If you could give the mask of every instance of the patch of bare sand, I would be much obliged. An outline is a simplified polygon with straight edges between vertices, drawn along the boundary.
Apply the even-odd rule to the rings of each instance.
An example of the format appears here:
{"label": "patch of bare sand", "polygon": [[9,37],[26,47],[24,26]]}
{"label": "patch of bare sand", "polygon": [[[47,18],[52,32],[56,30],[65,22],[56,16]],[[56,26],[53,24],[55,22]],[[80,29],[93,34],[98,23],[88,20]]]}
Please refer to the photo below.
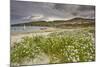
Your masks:
{"label": "patch of bare sand", "polygon": [[34,33],[22,34],[15,35],[11,35],[11,46],[12,46],[14,42],[18,42],[21,41],[22,38],[27,36],[30,37],[40,35],[47,35],[53,32],[43,32],[41,33]]}
{"label": "patch of bare sand", "polygon": [[49,64],[50,60],[47,55],[46,56],[43,52],[42,54],[37,56],[36,58],[28,60],[27,59],[24,61],[23,62],[21,65],[31,65],[44,64]]}

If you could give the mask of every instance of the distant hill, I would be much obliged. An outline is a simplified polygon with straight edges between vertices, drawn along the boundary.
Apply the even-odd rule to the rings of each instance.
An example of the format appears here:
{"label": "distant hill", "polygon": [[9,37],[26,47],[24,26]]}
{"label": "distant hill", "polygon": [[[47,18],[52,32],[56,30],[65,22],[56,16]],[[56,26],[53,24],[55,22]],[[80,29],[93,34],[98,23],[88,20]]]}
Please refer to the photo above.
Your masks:
{"label": "distant hill", "polygon": [[94,19],[90,19],[82,18],[74,18],[66,21],[72,22],[76,21],[81,22],[95,22],[95,20]]}
{"label": "distant hill", "polygon": [[66,20],[62,20],[48,21],[49,22],[43,21],[34,21],[26,23],[13,24],[10,26],[25,26],[23,25],[28,26],[43,26],[56,27],[60,27],[73,26],[81,26],[79,25],[84,26],[88,26],[95,25],[95,20],[94,19],[90,19],[80,18],[72,18],[74,19]]}

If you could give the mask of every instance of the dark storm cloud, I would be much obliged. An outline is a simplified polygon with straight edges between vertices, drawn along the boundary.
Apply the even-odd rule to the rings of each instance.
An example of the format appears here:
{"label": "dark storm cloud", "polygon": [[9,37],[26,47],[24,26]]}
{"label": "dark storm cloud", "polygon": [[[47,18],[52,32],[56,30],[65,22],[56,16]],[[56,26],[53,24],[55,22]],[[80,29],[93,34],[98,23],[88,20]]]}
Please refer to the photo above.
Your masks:
{"label": "dark storm cloud", "polygon": [[75,10],[80,11],[84,11],[95,10],[95,7],[94,6],[86,5],[81,5],[69,4],[55,4],[55,8],[54,6],[55,9],[68,11],[73,10],[71,11]]}
{"label": "dark storm cloud", "polygon": [[[20,20],[21,20],[25,17],[32,16],[36,16],[41,15],[45,17],[42,18],[37,20],[44,20],[48,18],[49,17],[61,17],[61,18],[65,17],[64,14],[57,10],[53,10],[52,8],[54,7],[54,4],[48,3],[44,3],[32,2],[28,2],[16,1],[12,1],[11,4],[11,19],[13,17],[12,21],[14,19],[14,20],[19,19],[17,17],[20,17],[19,21]],[[14,17],[14,16],[15,16],[15,17]]]}
{"label": "dark storm cloud", "polygon": [[94,6],[88,6],[84,5],[84,6],[81,5],[78,10],[83,11],[89,11],[93,10],[94,12],[95,8]]}
{"label": "dark storm cloud", "polygon": [[75,15],[75,17],[78,13],[78,10],[77,10],[79,7],[79,5],[68,4],[64,5],[66,4],[55,4],[54,10],[55,9],[56,9],[60,11],[65,13],[66,14],[67,13],[71,15]]}
{"label": "dark storm cloud", "polygon": [[79,5],[67,4],[55,4],[54,9],[56,9],[62,11],[68,11],[66,12],[72,11],[70,12],[75,11],[78,9]]}
{"label": "dark storm cloud", "polygon": [[63,11],[67,13],[69,13],[75,16],[84,16],[82,17],[86,16],[86,15],[91,17],[92,14],[92,17],[94,17],[95,11],[95,6],[86,5],[82,5],[68,4],[64,5],[66,4],[56,4],[54,8],[58,10]]}
{"label": "dark storm cloud", "polygon": [[[79,5],[65,4],[58,4],[52,3],[38,2],[31,2],[17,1],[11,0],[11,23],[16,23],[20,22],[19,23],[23,21],[24,20],[32,21],[33,20],[52,20],[63,19],[67,19],[75,17],[80,17],[91,18],[89,19],[94,18],[95,10],[94,12],[95,7],[93,6],[85,6]],[[35,17],[38,16],[40,17]]]}

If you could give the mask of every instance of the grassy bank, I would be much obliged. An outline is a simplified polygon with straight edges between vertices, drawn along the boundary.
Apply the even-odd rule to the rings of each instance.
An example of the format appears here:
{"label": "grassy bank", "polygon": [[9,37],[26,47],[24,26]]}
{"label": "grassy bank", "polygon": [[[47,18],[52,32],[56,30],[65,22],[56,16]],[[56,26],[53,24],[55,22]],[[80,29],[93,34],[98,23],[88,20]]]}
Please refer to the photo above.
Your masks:
{"label": "grassy bank", "polygon": [[[77,62],[94,61],[95,59],[95,53],[94,36],[94,29],[82,29],[84,30],[80,30],[66,31],[58,32],[54,32],[46,36],[37,36],[29,37],[25,37],[19,42],[14,43],[15,46],[11,48],[11,63],[14,64],[20,64],[20,65],[24,64],[24,61],[32,62],[33,65],[35,63],[33,62],[36,57],[37,59],[37,56],[41,56],[43,54],[47,56],[49,60],[49,63],[62,63]],[[45,58],[46,57],[42,58],[45,59]]]}

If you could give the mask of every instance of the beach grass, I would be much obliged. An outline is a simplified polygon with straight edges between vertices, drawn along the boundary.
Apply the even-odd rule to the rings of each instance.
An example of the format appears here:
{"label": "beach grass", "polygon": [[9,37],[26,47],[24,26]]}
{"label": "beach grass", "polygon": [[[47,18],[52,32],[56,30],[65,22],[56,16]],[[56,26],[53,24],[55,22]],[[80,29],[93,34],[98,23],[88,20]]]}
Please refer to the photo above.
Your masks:
{"label": "beach grass", "polygon": [[[31,60],[35,61],[33,60],[38,56],[42,54],[47,55],[49,59],[49,63],[47,64],[56,63],[63,63],[78,62],[82,62],[95,61],[95,50],[94,35],[95,35],[94,32],[94,28],[89,28],[91,29],[87,28],[89,29],[78,30],[68,31],[64,30],[66,31],[56,32],[50,33],[50,34],[46,36],[36,35],[38,36],[27,37],[21,38],[23,39],[19,42],[15,42],[13,47],[11,47],[11,63],[16,64],[25,64],[22,62],[26,61],[29,61],[30,63],[30,59]],[[34,62],[31,63],[34,64]],[[44,58],[45,60],[45,57]]]}

